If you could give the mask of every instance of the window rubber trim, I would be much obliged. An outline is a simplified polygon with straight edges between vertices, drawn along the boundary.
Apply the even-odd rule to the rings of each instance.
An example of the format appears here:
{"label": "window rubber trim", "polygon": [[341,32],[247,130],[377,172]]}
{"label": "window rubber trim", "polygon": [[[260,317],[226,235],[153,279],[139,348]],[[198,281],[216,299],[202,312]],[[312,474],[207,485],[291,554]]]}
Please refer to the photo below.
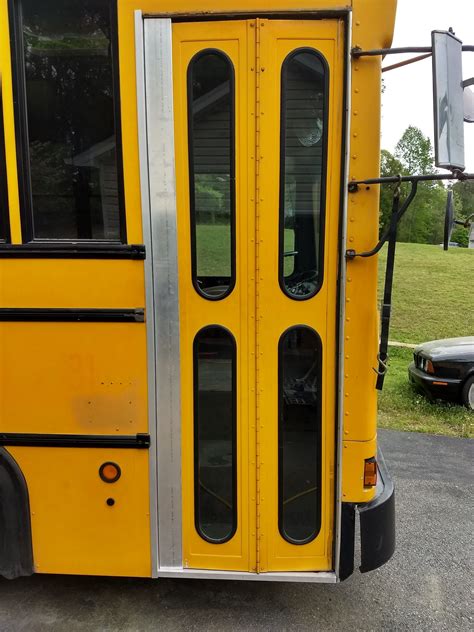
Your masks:
{"label": "window rubber trim", "polygon": [[9,212],[8,182],[7,177],[6,148],[5,141],[5,123],[3,107],[3,91],[2,76],[0,72],[0,245],[10,243],[11,239],[10,231]]}
{"label": "window rubber trim", "polygon": [[[328,141],[330,70],[326,59],[321,52],[314,48],[305,46],[295,49],[289,53],[282,63],[280,83],[281,87],[280,108],[280,171],[279,176],[280,180],[279,193],[279,261],[278,268],[279,284],[282,291],[288,298],[297,301],[309,300],[318,294],[324,282],[325,236],[327,189],[327,177]],[[302,53],[310,53],[319,59],[324,69],[324,106],[322,148],[322,171],[320,199],[321,203],[319,240],[318,275],[318,282],[313,292],[305,296],[296,296],[289,293],[285,285],[284,266],[285,262],[284,251],[284,219],[286,144],[286,111],[287,101],[286,78],[286,67],[294,57]]]}

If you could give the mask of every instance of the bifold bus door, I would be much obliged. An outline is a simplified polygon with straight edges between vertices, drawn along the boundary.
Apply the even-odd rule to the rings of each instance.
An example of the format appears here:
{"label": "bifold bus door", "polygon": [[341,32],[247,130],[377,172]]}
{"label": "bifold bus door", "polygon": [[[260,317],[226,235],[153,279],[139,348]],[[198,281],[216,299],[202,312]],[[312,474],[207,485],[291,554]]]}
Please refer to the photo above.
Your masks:
{"label": "bifold bus door", "polygon": [[[343,74],[343,29],[339,20],[295,21],[261,19],[176,23],[145,19],[145,67],[155,311],[158,445],[158,510],[160,565],[174,566],[164,544],[176,551],[181,539],[183,568],[249,572],[328,571],[332,569],[335,457],[336,345],[336,317]],[[174,142],[175,175],[171,159]]]}

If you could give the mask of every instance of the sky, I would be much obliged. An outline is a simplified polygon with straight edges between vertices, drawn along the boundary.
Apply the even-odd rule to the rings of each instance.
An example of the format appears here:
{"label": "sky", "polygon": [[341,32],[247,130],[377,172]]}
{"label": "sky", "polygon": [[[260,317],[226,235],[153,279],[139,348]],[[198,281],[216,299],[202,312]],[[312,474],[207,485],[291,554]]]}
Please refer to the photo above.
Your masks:
{"label": "sky", "polygon": [[[384,73],[385,92],[382,98],[382,148],[392,151],[405,130],[410,124],[418,127],[429,137],[434,145],[433,132],[432,85],[431,58],[420,62]],[[416,46],[431,46],[431,30],[447,30],[452,27],[456,35],[465,44],[474,45],[474,0],[398,0],[398,5],[393,47]],[[474,173],[474,123],[464,125],[465,135],[465,160],[467,172]],[[463,57],[463,79],[474,77],[474,52],[464,52]],[[383,65],[390,65],[415,55],[390,55],[385,58]]]}

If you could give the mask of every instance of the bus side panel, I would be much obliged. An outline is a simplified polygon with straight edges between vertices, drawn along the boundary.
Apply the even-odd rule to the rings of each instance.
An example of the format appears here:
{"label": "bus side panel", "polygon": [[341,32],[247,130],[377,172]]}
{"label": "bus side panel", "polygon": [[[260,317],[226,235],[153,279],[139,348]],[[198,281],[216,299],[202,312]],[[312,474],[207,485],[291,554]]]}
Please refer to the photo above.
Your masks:
{"label": "bus side panel", "polygon": [[[47,573],[128,576],[151,576],[148,483],[148,452],[144,450],[13,447],[8,449],[22,470],[27,482],[30,500],[34,566],[36,572]],[[99,476],[99,468],[103,462],[115,462],[121,467],[121,477],[115,484],[104,483]]]}
{"label": "bus side panel", "polygon": [[132,323],[20,323],[0,323],[0,407],[2,418],[2,432],[16,433],[132,435],[147,432],[146,404],[145,329],[143,325]]}
{"label": "bus side panel", "polygon": [[[363,489],[364,458],[376,457],[377,401],[377,392],[375,388],[378,344],[379,328],[377,305],[378,266],[376,257],[368,259],[358,259],[347,263],[347,274],[345,315],[344,382],[343,475],[343,500],[347,502],[369,502],[375,493],[375,488]],[[349,180],[375,177],[379,174],[380,162],[380,108],[381,58],[376,57],[352,60],[349,165]],[[377,48],[390,45],[395,18],[396,0],[392,0],[382,3],[371,0],[354,0],[352,47],[358,46],[364,49]],[[347,247],[359,251],[370,250],[378,241],[379,194],[378,187],[349,194],[347,217]]]}

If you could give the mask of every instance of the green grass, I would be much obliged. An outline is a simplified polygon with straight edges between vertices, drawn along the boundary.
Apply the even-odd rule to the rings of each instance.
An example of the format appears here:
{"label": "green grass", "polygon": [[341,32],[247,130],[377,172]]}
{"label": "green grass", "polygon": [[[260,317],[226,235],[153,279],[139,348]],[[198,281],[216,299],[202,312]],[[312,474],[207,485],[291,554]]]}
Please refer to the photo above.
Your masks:
{"label": "green grass", "polygon": [[[399,243],[397,247],[396,265],[394,283],[392,318],[390,338],[396,342],[417,343],[435,339],[470,335],[474,334],[473,282],[474,272],[474,250],[454,248],[445,253],[439,246]],[[473,414],[462,406],[438,401],[432,402],[414,391],[407,379],[407,368],[412,359],[412,349],[390,347],[390,368],[385,381],[384,389],[379,398],[379,426],[384,428],[440,434],[462,437],[473,437]],[[382,297],[386,252],[380,256],[379,275],[379,295]]]}
{"label": "green grass", "polygon": [[411,349],[390,347],[390,368],[386,378],[383,391],[379,396],[379,427],[398,430],[439,434],[460,437],[472,437],[473,414],[462,406],[440,401],[431,402],[413,389],[408,380],[407,369],[413,357]]}
{"label": "green grass", "polygon": [[[401,342],[416,343],[428,340],[469,335],[474,335],[474,249],[453,248],[446,252],[438,246],[400,243],[397,248],[394,282],[392,317],[390,339]],[[386,246],[379,259],[379,295],[382,296],[386,255]]]}

